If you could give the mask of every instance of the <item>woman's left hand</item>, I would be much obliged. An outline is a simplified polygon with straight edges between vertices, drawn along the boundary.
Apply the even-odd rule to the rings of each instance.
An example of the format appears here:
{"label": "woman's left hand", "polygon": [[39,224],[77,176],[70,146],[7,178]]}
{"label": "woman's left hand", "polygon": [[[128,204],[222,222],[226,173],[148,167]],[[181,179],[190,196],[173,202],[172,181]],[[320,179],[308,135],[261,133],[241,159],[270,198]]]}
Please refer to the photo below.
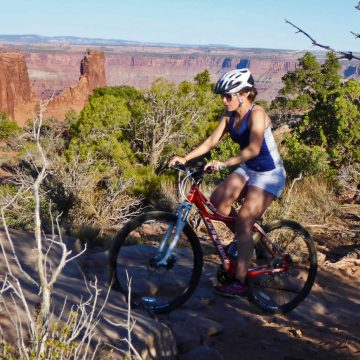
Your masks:
{"label": "woman's left hand", "polygon": [[212,160],[205,165],[204,169],[205,171],[207,170],[212,172],[222,170],[226,167],[224,163],[225,162],[223,162],[216,160]]}

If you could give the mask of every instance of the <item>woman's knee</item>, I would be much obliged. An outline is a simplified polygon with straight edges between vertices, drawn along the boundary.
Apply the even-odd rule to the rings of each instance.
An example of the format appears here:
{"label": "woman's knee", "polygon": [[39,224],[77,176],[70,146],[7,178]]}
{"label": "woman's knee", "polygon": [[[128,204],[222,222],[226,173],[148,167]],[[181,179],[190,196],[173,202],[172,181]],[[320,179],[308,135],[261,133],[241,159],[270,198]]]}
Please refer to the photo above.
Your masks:
{"label": "woman's knee", "polygon": [[244,188],[245,188],[246,184],[245,180],[240,177],[240,176],[236,174],[232,174],[225,180],[216,188],[214,192],[214,196],[223,198],[224,199],[229,200],[232,202],[236,201],[240,195],[240,194]]}
{"label": "woman's knee", "polygon": [[226,190],[221,184],[213,191],[210,197],[210,202],[216,207],[214,208],[218,208],[225,205],[228,205],[228,201],[229,202],[226,196]]}
{"label": "woman's knee", "polygon": [[232,174],[226,178],[222,183],[217,186],[213,192],[210,197],[210,201],[218,210],[222,212],[227,216],[231,210],[232,205],[239,197],[239,196],[246,185],[246,181],[242,177],[237,174]]}
{"label": "woman's knee", "polygon": [[248,233],[252,232],[255,221],[255,220],[252,219],[247,217],[242,216],[239,213],[236,219],[236,223],[237,229],[238,229],[244,232]]}

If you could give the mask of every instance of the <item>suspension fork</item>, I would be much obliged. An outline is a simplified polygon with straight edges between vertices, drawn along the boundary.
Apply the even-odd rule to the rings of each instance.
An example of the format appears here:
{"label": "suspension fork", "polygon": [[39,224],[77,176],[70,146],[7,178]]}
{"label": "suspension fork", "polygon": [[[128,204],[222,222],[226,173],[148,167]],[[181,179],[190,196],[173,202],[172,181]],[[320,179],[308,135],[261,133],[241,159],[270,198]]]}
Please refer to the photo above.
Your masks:
{"label": "suspension fork", "polygon": [[[170,239],[174,226],[174,224],[170,224],[163,239],[160,244],[158,252],[159,260],[156,264],[166,266],[168,263],[168,261],[172,254],[173,249],[175,248],[177,244],[181,234],[186,224],[187,219],[192,207],[192,203],[185,201],[178,205],[177,210],[177,214],[176,231],[172,240],[168,243]],[[166,252],[163,257],[162,254],[166,248]]]}

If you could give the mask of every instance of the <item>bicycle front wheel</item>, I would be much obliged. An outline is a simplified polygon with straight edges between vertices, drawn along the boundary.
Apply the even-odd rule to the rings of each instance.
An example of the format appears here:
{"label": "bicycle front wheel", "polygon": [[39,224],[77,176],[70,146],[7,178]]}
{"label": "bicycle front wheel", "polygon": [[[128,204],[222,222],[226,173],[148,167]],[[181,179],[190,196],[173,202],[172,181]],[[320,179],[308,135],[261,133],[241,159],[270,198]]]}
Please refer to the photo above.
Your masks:
{"label": "bicycle front wheel", "polygon": [[[263,229],[266,233],[266,237],[257,232],[254,237],[257,260],[262,265],[266,264],[271,269],[282,268],[283,255],[290,264],[288,270],[284,272],[274,272],[269,275],[260,275],[249,280],[250,290],[250,299],[260,308],[265,312],[274,313],[286,313],[290,311],[300,304],[306,297],[309,293],[315,280],[317,271],[317,255],[315,245],[308,231],[299,224],[290,220],[278,220],[265,225]],[[270,242],[281,256],[274,256],[269,252],[268,247]]]}
{"label": "bicycle front wheel", "polygon": [[[195,233],[188,223],[186,224],[170,257],[165,261],[161,261],[176,231],[177,215],[159,211],[154,211],[140,215],[128,223],[114,238],[109,254],[109,275],[114,288],[128,296],[130,291],[132,307],[143,308],[155,313],[166,313],[178,307],[188,299],[198,284],[202,270],[202,252],[200,243]],[[128,278],[131,279],[131,288],[128,283]]]}

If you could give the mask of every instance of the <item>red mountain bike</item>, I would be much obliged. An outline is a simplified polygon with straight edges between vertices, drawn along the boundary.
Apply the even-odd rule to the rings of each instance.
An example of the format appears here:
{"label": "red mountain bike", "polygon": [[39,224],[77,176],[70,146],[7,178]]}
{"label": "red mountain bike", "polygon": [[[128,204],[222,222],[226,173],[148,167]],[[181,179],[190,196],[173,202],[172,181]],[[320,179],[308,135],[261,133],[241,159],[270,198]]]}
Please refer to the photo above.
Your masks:
{"label": "red mountain bike", "polygon": [[[193,206],[198,210],[221,260],[217,273],[218,282],[225,282],[233,279],[236,260],[226,252],[227,248],[222,245],[212,222],[214,220],[228,224],[235,223],[235,218],[220,215],[199,189],[203,176],[203,169],[192,169],[179,164],[176,168],[179,172],[179,191],[185,200],[178,205],[176,214],[162,211],[151,211],[134,218],[124,226],[114,238],[109,254],[109,277],[114,288],[128,295],[127,273],[132,280],[131,290],[132,306],[143,308],[155,313],[166,313],[182,305],[191,295],[197,287],[202,272],[203,258],[201,245],[198,237],[188,221],[188,216]],[[285,313],[295,308],[309,293],[315,280],[317,269],[317,254],[312,238],[302,226],[294,221],[281,219],[262,226],[255,224],[254,229],[255,254],[247,276],[249,287],[249,299],[264,312],[274,313],[278,312]],[[185,194],[185,190],[189,181],[191,182],[190,190]]]}

